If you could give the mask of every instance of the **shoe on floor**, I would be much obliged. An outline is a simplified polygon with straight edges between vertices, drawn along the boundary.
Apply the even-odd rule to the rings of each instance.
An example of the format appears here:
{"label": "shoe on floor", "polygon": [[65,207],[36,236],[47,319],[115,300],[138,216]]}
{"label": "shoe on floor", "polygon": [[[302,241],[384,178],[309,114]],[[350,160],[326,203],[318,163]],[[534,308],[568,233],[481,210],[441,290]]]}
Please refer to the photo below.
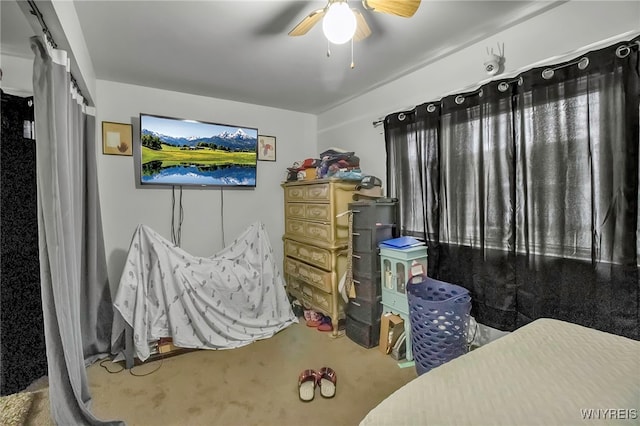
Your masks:
{"label": "shoe on floor", "polygon": [[313,311],[305,307],[303,309],[303,313],[305,321],[307,321],[311,320],[311,314]]}
{"label": "shoe on floor", "polygon": [[318,327],[321,323],[323,316],[322,314],[314,311],[310,311],[310,319],[305,324],[309,327]]}
{"label": "shoe on floor", "polygon": [[337,376],[334,370],[329,367],[323,367],[316,373],[318,386],[319,386],[321,391],[321,395],[326,398],[330,398],[334,397],[336,392]]}
{"label": "shoe on floor", "polygon": [[301,401],[308,402],[314,399],[315,392],[315,388],[317,383],[317,372],[311,369],[303,370],[298,379],[298,383],[299,397]]}
{"label": "shoe on floor", "polygon": [[328,332],[333,331],[332,320],[331,322],[331,317],[327,316],[323,316],[323,317],[320,324],[318,325],[317,330],[319,331]]}

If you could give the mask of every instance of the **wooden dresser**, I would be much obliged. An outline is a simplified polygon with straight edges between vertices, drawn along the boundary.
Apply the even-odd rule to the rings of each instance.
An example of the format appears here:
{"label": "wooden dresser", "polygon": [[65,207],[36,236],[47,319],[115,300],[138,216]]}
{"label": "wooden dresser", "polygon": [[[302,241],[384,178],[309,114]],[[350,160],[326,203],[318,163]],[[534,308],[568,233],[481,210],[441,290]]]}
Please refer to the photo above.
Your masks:
{"label": "wooden dresser", "polygon": [[347,249],[349,237],[348,214],[336,217],[339,214],[347,211],[356,185],[359,181],[348,181],[329,179],[288,182],[283,184],[285,205],[284,264],[284,273],[288,292],[306,306],[330,316],[332,321],[334,335],[338,335],[338,320],[345,317],[345,303],[338,291],[338,284],[347,267]]}

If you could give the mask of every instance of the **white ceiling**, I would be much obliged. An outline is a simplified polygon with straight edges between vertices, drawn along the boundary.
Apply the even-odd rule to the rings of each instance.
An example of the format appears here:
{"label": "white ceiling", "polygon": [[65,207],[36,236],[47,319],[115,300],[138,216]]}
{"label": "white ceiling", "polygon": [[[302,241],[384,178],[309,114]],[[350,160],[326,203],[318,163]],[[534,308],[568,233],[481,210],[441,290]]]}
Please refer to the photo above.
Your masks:
{"label": "white ceiling", "polygon": [[[75,6],[97,78],[297,111],[318,114],[448,54],[492,35],[560,3],[548,1],[474,1],[423,1],[413,18],[404,18],[363,10],[360,1],[351,1],[352,6],[361,9],[373,33],[369,38],[354,44],[355,69],[350,69],[351,44],[331,47],[331,58],[326,56],[327,45],[319,23],[306,36],[290,37],[286,34],[310,12],[325,5],[327,1],[216,1],[121,1],[75,0]],[[2,54],[30,57],[28,37],[33,33],[24,16],[14,1],[2,0]]]}

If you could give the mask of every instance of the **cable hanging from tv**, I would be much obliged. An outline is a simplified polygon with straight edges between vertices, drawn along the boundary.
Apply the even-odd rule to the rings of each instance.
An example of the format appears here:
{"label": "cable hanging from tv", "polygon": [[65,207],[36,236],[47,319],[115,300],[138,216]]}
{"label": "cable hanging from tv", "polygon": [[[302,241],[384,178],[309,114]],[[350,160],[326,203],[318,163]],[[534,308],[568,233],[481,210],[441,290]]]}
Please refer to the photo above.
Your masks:
{"label": "cable hanging from tv", "polygon": [[172,208],[171,231],[171,237],[172,241],[176,246],[181,247],[181,229],[183,221],[184,215],[182,200],[182,186],[179,186],[179,209],[178,222],[176,227],[176,208],[175,185],[172,188]]}

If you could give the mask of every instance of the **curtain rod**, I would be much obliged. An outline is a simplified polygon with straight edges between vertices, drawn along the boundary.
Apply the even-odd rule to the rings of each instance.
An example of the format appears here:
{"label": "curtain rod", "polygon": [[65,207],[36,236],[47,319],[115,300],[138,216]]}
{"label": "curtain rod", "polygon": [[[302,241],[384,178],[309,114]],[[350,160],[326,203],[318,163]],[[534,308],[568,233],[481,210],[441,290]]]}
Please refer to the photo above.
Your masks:
{"label": "curtain rod", "polygon": [[[46,42],[50,44],[56,50],[58,47],[47,25],[41,12],[37,6],[34,0],[27,0],[27,2],[30,7],[30,13],[37,18],[39,24],[46,39]],[[85,105],[88,106],[88,103],[78,84],[76,79],[74,78],[73,74],[69,73],[72,86],[82,98]]]}
{"label": "curtain rod", "polygon": [[[548,65],[542,70],[541,75],[545,80],[552,78],[556,70],[566,67],[576,65],[582,70],[587,68],[589,64],[588,54],[593,52],[584,52],[584,53],[563,64]],[[478,88],[470,91],[460,90],[468,96],[480,93],[483,89],[480,87],[493,81],[504,79],[505,81],[501,82],[498,89],[503,92],[508,90],[510,84],[517,82],[522,85],[522,77],[520,74],[527,72],[527,68],[519,70],[517,73],[510,73],[511,78],[505,76],[480,83]],[[623,58],[629,55],[634,48],[640,50],[640,40],[631,41],[627,44],[622,44],[617,48],[615,53],[619,58]],[[632,36],[627,32],[616,42],[611,42],[611,45],[622,42],[622,39],[627,37],[636,38],[638,34]],[[374,129],[384,123],[384,119],[379,119],[372,122]],[[435,104],[441,103],[442,99],[456,93],[450,93],[440,97],[438,101],[431,102]],[[456,98],[456,103],[462,103],[465,97],[459,94]],[[539,63],[529,66],[532,68],[543,68]]]}
{"label": "curtain rod", "polygon": [[[375,128],[379,126],[384,123],[386,116],[387,116],[391,114],[399,112],[396,110],[397,111],[386,114],[384,117],[381,117],[376,120],[372,122],[373,127]],[[406,113],[415,110],[416,106],[412,105],[407,105],[406,107],[400,108],[400,111],[404,111]]]}
{"label": "curtain rod", "polygon": [[34,0],[27,0],[27,2],[31,8],[30,13],[36,17],[41,27],[47,41],[54,49],[58,47],[54,40],[52,35],[45,22],[42,14],[36,4]]}

